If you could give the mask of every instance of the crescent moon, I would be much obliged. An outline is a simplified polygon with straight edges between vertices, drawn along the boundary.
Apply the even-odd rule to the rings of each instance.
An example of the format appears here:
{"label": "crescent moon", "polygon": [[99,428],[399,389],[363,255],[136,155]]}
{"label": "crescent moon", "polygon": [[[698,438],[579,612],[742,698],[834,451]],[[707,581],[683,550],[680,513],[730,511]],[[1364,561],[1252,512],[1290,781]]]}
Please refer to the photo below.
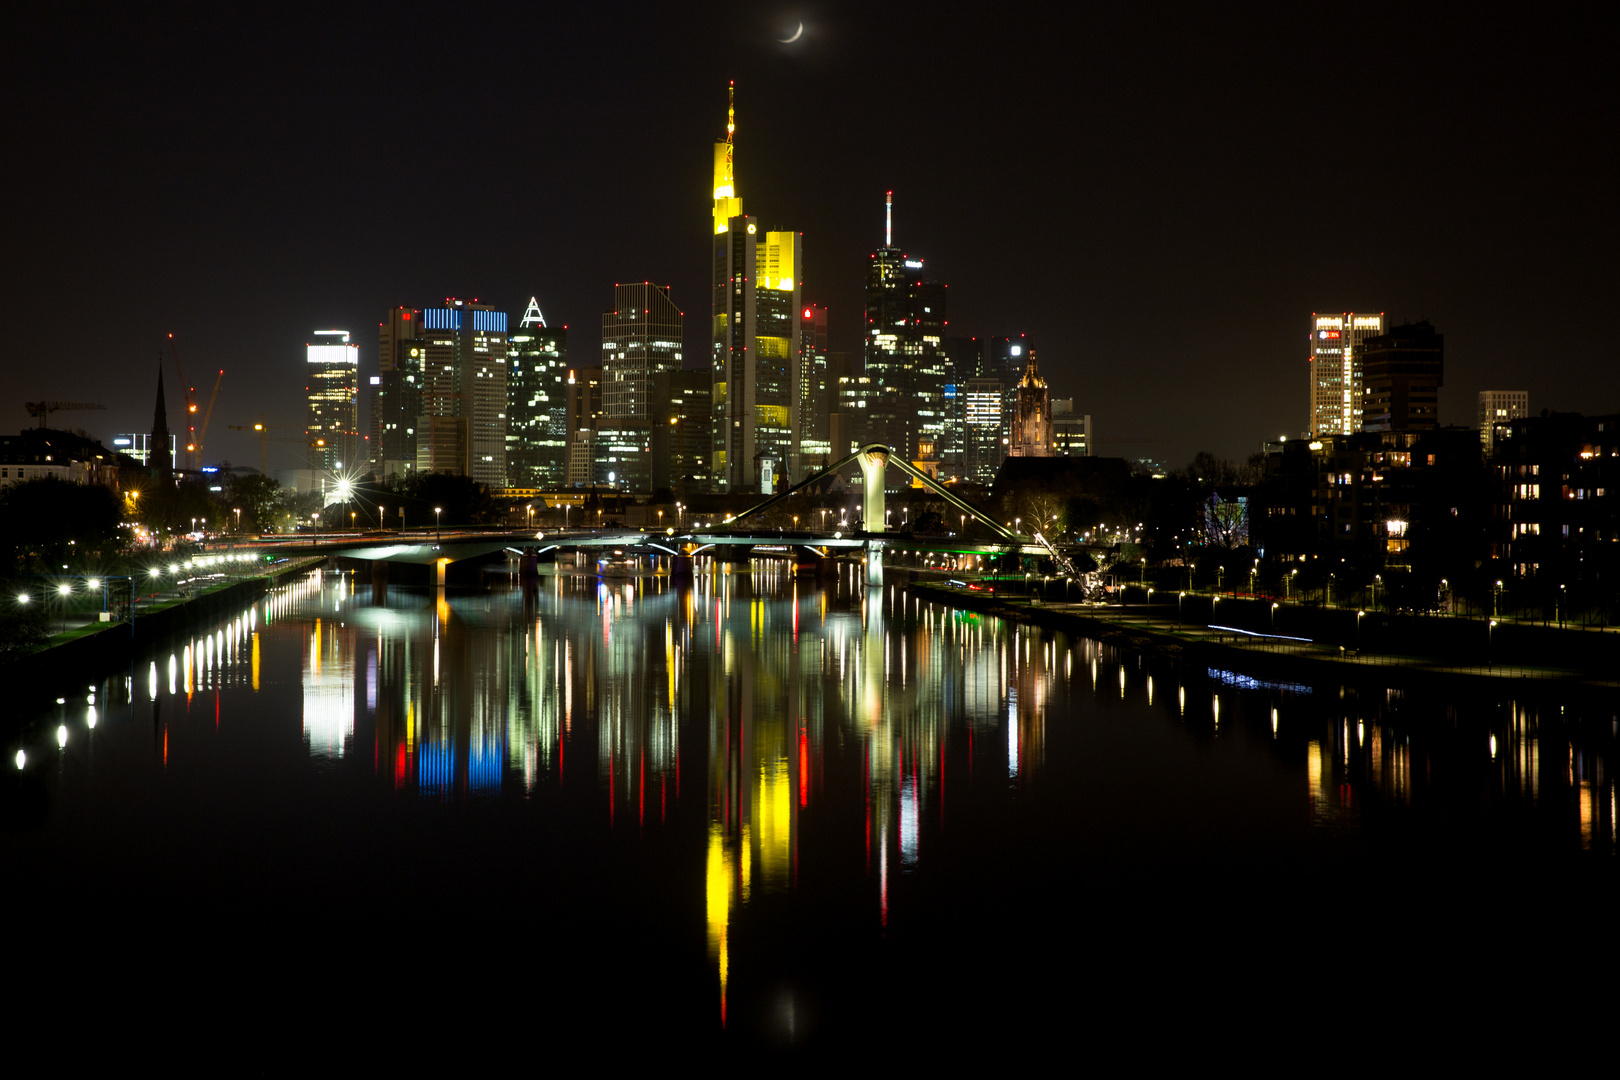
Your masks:
{"label": "crescent moon", "polygon": [[795,42],[802,36],[804,28],[801,20],[794,35],[787,39],[778,39],[779,43],[788,44]]}

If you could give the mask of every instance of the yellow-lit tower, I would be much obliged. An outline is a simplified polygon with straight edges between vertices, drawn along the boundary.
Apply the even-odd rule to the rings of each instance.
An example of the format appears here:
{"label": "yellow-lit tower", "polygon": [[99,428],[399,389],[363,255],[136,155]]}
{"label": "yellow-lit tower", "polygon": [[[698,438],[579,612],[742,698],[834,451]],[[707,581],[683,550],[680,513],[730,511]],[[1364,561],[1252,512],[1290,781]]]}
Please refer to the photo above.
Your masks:
{"label": "yellow-lit tower", "polygon": [[730,219],[742,214],[742,202],[735,192],[734,158],[735,108],[733,80],[728,89],[728,117],[725,141],[714,143],[714,233],[718,235],[728,232]]}
{"label": "yellow-lit tower", "polygon": [[714,144],[714,231],[712,239],[712,403],[714,422],[712,474],[721,490],[770,492],[797,477],[802,410],[794,374],[798,364],[802,235],[791,231],[761,231],[758,221],[744,214],[736,189],[734,161],[735,104],[734,82],[729,89],[726,140]]}

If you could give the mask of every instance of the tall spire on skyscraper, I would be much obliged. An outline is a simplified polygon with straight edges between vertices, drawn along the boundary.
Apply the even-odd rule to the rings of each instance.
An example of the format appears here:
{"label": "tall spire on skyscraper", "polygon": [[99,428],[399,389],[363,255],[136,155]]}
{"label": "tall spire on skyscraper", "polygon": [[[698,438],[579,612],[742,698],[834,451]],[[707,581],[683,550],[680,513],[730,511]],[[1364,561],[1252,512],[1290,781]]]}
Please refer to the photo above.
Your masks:
{"label": "tall spire on skyscraper", "polygon": [[714,233],[718,235],[727,232],[730,218],[743,214],[741,200],[736,195],[734,163],[735,99],[733,82],[728,85],[728,115],[725,141],[714,143],[713,199]]}
{"label": "tall spire on skyscraper", "polygon": [[891,190],[886,193],[886,213],[885,236],[885,247],[892,247],[892,200],[893,192]]}

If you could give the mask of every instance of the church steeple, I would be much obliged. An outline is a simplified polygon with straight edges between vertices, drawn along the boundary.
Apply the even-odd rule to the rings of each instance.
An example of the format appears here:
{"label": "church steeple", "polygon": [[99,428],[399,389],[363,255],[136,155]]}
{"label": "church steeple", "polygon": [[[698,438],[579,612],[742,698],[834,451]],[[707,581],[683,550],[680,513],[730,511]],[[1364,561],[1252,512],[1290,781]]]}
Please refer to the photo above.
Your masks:
{"label": "church steeple", "polygon": [[160,355],[159,362],[159,373],[152,431],[150,437],[148,460],[148,466],[157,470],[159,475],[166,476],[172,473],[173,465],[170,447],[171,437],[167,423],[162,360]]}

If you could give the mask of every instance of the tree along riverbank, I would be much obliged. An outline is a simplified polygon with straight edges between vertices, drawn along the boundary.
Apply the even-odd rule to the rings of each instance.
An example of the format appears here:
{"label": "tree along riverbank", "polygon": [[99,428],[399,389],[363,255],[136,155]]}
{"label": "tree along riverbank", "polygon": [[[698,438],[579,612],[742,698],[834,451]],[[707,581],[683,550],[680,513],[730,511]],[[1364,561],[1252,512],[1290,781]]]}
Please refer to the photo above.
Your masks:
{"label": "tree along riverbank", "polygon": [[[1419,625],[1380,635],[1365,614],[1350,609],[1310,612],[1305,619],[1280,620],[1275,632],[1257,618],[1272,616],[1271,603],[1188,596],[1177,604],[1128,607],[1073,603],[917,582],[904,587],[919,598],[998,617],[1089,637],[1115,646],[1169,659],[1190,669],[1239,672],[1268,680],[1302,683],[1373,683],[1397,689],[1452,684],[1475,690],[1499,689],[1511,683],[1546,688],[1560,686],[1611,694],[1620,688],[1620,634],[1541,627],[1484,626],[1474,619],[1446,634]],[[1562,636],[1564,665],[1530,662],[1546,659],[1550,634]],[[1459,654],[1455,638],[1466,633],[1481,638],[1472,656]],[[1395,640],[1408,647],[1398,652],[1372,649],[1372,644]],[[1437,649],[1409,649],[1426,637]]]}
{"label": "tree along riverbank", "polygon": [[63,635],[38,650],[0,665],[0,680],[9,687],[14,704],[36,698],[48,700],[60,695],[60,686],[76,680],[88,685],[129,664],[137,653],[171,638],[187,635],[200,624],[253,603],[283,580],[304,574],[326,562],[325,556],[292,559],[269,568],[268,572],[204,587],[189,597],[172,600],[140,613],[130,622],[108,623],[85,632]]}

